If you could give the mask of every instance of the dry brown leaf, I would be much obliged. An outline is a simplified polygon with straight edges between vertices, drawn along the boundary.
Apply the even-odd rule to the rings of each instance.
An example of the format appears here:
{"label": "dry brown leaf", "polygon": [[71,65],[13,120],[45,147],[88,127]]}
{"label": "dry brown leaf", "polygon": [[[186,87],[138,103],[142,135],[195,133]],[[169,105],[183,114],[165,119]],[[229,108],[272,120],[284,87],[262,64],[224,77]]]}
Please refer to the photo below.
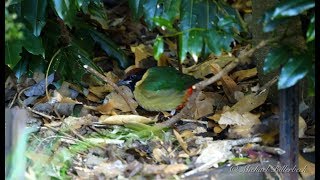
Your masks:
{"label": "dry brown leaf", "polygon": [[206,76],[213,73],[212,72],[210,65],[213,64],[217,64],[222,68],[235,59],[235,57],[231,57],[227,55],[221,55],[219,58],[213,57],[209,59],[203,63],[192,66],[188,68],[184,68],[183,71],[183,73],[187,74],[192,75],[196,78],[201,78],[205,79],[205,75]]}
{"label": "dry brown leaf", "polygon": [[[127,103],[123,98],[122,96],[117,93],[117,92],[114,91],[112,92],[106,96],[106,98],[107,102],[112,103],[113,107],[122,111],[123,112],[130,112],[131,110]],[[129,97],[130,97],[129,102],[133,108],[134,106],[135,110],[138,106],[138,104],[137,102],[133,100],[133,94],[130,89],[126,86],[119,86],[120,90],[124,93]]]}
{"label": "dry brown leaf", "polygon": [[252,110],[258,107],[264,103],[267,98],[268,94],[268,90],[264,90],[258,94],[254,93],[249,94],[245,96],[241,99],[234,105],[231,108],[231,110],[236,111],[241,114],[246,112],[250,112]]}
{"label": "dry brown leaf", "polygon": [[97,106],[96,109],[98,111],[102,114],[109,115],[116,115],[115,111],[114,113],[114,108],[112,102],[108,102],[108,103]]}
{"label": "dry brown leaf", "polygon": [[79,104],[83,104],[83,103],[72,99],[69,97],[65,97],[57,91],[55,90],[53,94],[52,100],[53,99],[57,101],[57,102],[64,103],[70,103]]}
{"label": "dry brown leaf", "polygon": [[153,156],[154,159],[158,162],[162,162],[163,160],[163,156],[167,155],[166,154],[163,150],[158,148],[154,148],[152,152]]}
{"label": "dry brown leaf", "polygon": [[299,138],[303,137],[305,132],[307,128],[307,125],[304,119],[303,119],[300,115],[298,120],[299,122],[299,129],[298,134]]}
{"label": "dry brown leaf", "polygon": [[95,95],[94,94],[89,92],[90,93],[86,95],[86,98],[90,101],[99,103],[100,101],[101,103],[101,99],[99,98]]}
{"label": "dry brown leaf", "polygon": [[164,176],[174,175],[179,173],[183,172],[188,169],[188,166],[184,164],[180,164],[164,165],[158,165],[144,164],[143,171],[142,169],[142,174],[146,175],[157,174]]}
{"label": "dry brown leaf", "polygon": [[156,121],[149,118],[143,116],[135,115],[116,115],[112,116],[102,115],[101,117],[100,115],[99,121],[100,123],[105,124],[122,125],[130,123],[141,123],[146,124],[153,123]]}
{"label": "dry brown leaf", "polygon": [[247,126],[252,126],[260,123],[259,116],[261,115],[256,115],[249,112],[244,112],[246,113],[241,114],[236,111],[228,111],[222,114],[221,113],[221,117],[218,123],[224,125],[230,125]]}
{"label": "dry brown leaf", "polygon": [[184,164],[171,164],[173,165],[168,165],[164,168],[163,173],[167,175],[173,175],[183,172],[188,169],[188,166]]}
{"label": "dry brown leaf", "polygon": [[[221,78],[221,82],[223,87],[223,89],[230,102],[233,103],[237,102],[235,98],[235,93],[236,91],[240,91],[240,87],[234,82],[234,80],[227,75],[226,75]],[[211,69],[214,74],[216,74],[220,72],[221,71],[221,67],[219,65],[215,64],[211,64]]]}
{"label": "dry brown leaf", "polygon": [[76,117],[70,116],[64,119],[64,122],[61,127],[62,132],[63,130],[67,130],[71,129],[76,130],[82,127],[83,126],[90,125],[92,124],[93,116],[89,115],[82,117]]}
{"label": "dry brown leaf", "polygon": [[203,92],[200,92],[200,93],[197,99],[196,100],[194,110],[193,117],[194,119],[198,119],[209,114],[213,113],[212,99],[207,97]]}
{"label": "dry brown leaf", "polygon": [[233,79],[239,82],[240,81],[242,81],[253,77],[257,75],[257,69],[255,66],[255,68],[244,70],[242,70],[235,72],[231,75],[232,79]]}
{"label": "dry brown leaf", "polygon": [[107,92],[109,92],[113,90],[113,88],[107,85],[102,85],[104,86],[89,86],[88,90],[96,96],[100,98],[104,98]]}
{"label": "dry brown leaf", "polygon": [[135,57],[135,64],[138,69],[140,67],[139,62],[142,60],[147,58],[148,57],[153,56],[153,49],[151,47],[147,46],[143,45],[145,44],[141,44],[137,46],[132,46],[130,47],[132,52],[134,53]]}
{"label": "dry brown leaf", "polygon": [[173,129],[174,135],[176,136],[177,140],[181,146],[184,151],[189,155],[190,155],[190,152],[188,150],[188,146],[186,142],[185,142],[181,136],[177,131]]}
{"label": "dry brown leaf", "polygon": [[223,162],[234,157],[233,153],[231,151],[232,146],[229,140],[218,140],[220,141],[215,141],[209,144],[208,145],[205,149],[203,149],[199,157],[197,158],[196,163],[197,164],[199,165],[207,163],[208,163],[209,160],[214,167],[218,167],[218,163],[221,162]]}
{"label": "dry brown leaf", "polygon": [[299,166],[298,164],[300,171],[301,169],[300,173],[303,179],[314,179],[315,175],[315,164],[314,164],[310,162],[305,159],[299,154],[298,160]]}
{"label": "dry brown leaf", "polygon": [[242,137],[243,138],[252,136],[252,131],[253,131],[252,127],[257,124],[260,124],[259,115],[255,115],[249,112],[248,112],[241,114],[235,111],[228,111],[221,114],[221,119],[217,122],[222,125],[233,125],[229,128],[228,133],[228,137],[231,138],[238,138]]}

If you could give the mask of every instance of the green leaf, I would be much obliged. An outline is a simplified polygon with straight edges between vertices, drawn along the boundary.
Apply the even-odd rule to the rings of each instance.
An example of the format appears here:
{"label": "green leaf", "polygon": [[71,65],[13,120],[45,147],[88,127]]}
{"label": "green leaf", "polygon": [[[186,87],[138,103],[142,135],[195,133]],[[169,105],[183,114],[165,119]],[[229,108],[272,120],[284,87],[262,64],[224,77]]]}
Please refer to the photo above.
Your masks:
{"label": "green leaf", "polygon": [[46,23],[46,14],[47,0],[23,0],[25,1],[21,1],[21,9],[22,15],[27,22],[27,26],[37,38],[40,34],[42,30]]}
{"label": "green leaf", "polygon": [[20,54],[22,51],[22,45],[21,41],[13,41],[15,42],[10,41],[6,41],[5,44],[5,64],[7,64],[9,68],[13,69],[17,64],[20,60],[21,59]]}
{"label": "green leaf", "polygon": [[103,29],[108,29],[108,21],[106,12],[105,8],[102,3],[95,3],[91,2],[88,6],[88,14],[90,14],[90,18],[96,21],[100,24]]}
{"label": "green leaf", "polygon": [[299,54],[301,55],[297,55],[290,58],[286,64],[282,67],[278,83],[278,89],[284,89],[290,87],[294,85],[301,79],[305,77],[305,76],[308,72],[311,66],[310,59],[306,54]]}
{"label": "green leaf", "polygon": [[313,0],[287,0],[280,3],[280,4],[276,6],[274,10],[272,11],[271,20],[279,18],[295,16],[307,10],[315,7],[315,1]]}
{"label": "green leaf", "polygon": [[231,51],[230,45],[233,40],[233,36],[241,30],[240,26],[237,24],[240,24],[236,18],[236,11],[220,1],[211,1],[207,0],[203,1],[196,1],[182,0],[181,3],[180,18],[181,22],[179,27],[183,34],[179,36],[179,52],[178,52],[180,61],[183,62],[186,56],[186,53],[189,52],[193,57],[195,61],[200,54],[207,54],[211,51],[217,55],[220,55],[223,50],[227,51]]}
{"label": "green leaf", "polygon": [[155,26],[155,25],[152,20],[152,18],[160,15],[160,10],[161,12],[160,5],[157,0],[149,0],[147,1],[143,4],[143,6],[144,14],[146,23],[147,23],[149,29],[152,30]]}
{"label": "green leaf", "polygon": [[101,70],[96,66],[94,64],[86,51],[85,51],[78,46],[74,43],[71,43],[71,45],[67,47],[61,49],[58,53],[54,58],[50,72],[59,72],[63,79],[71,80],[79,84],[82,80],[83,76],[86,72],[86,71],[83,67],[83,65],[87,65],[101,72]]}
{"label": "green leaf", "polygon": [[285,46],[281,46],[283,47],[278,47],[271,50],[268,54],[264,62],[264,64],[263,69],[264,73],[268,73],[278,68],[289,60],[291,55],[292,50],[289,47]]}
{"label": "green leaf", "polygon": [[315,1],[313,0],[285,0],[287,1],[283,1],[280,3],[274,8],[265,13],[263,24],[264,26],[264,31],[267,32],[274,31],[275,27],[283,23],[290,17],[298,15],[305,11],[315,7]]}
{"label": "green leaf", "polygon": [[73,23],[76,16],[77,11],[79,6],[76,0],[52,0],[52,7],[60,18],[70,27],[71,27]]}
{"label": "green leaf", "polygon": [[25,36],[24,40],[22,40],[23,45],[29,53],[36,55],[42,55],[44,57],[45,54],[44,53],[45,51],[42,44],[42,38],[40,37],[36,37],[35,35],[28,31],[24,31],[24,36]]}
{"label": "green leaf", "polygon": [[129,7],[132,12],[133,16],[133,19],[136,20],[140,19],[143,15],[143,4],[144,4],[146,0],[131,0],[127,1],[129,2]]}
{"label": "green leaf", "polygon": [[315,23],[314,25],[315,21],[315,15],[313,14],[312,18],[311,18],[309,26],[307,32],[306,36],[307,38],[307,42],[313,41],[315,38]]}
{"label": "green leaf", "polygon": [[230,51],[231,49],[230,44],[231,44],[233,40],[233,36],[229,34],[223,32],[219,32],[215,30],[209,30],[207,33],[206,39],[205,40],[208,47],[215,55],[220,56],[222,51],[224,50],[226,51]]}
{"label": "green leaf", "polygon": [[161,56],[164,51],[164,45],[163,38],[161,37],[157,37],[155,41],[153,49],[154,49],[154,58],[157,60],[159,60]]}
{"label": "green leaf", "polygon": [[113,41],[108,38],[103,34],[94,30],[89,30],[91,35],[91,36],[109,56],[116,58],[121,68],[127,68],[130,64],[129,60],[126,55],[120,48],[120,47],[116,45]]}

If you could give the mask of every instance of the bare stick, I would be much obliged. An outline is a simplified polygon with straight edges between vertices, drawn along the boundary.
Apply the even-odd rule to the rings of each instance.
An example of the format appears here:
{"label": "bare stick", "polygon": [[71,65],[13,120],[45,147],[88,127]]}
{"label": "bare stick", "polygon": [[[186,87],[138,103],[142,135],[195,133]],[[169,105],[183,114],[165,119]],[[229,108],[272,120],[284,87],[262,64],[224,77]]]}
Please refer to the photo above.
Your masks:
{"label": "bare stick", "polygon": [[138,114],[134,107],[130,104],[130,100],[134,101],[132,100],[133,99],[129,97],[124,93],[123,93],[119,87],[111,80],[105,76],[101,74],[92,68],[87,65],[84,65],[83,67],[93,74],[95,75],[104,81],[112,86],[118,93],[119,94],[121,95],[130,108],[133,114],[138,115]]}
{"label": "bare stick", "polygon": [[36,114],[51,120],[54,120],[56,118],[53,116],[51,116],[43,113],[30,108],[31,107],[26,107],[26,109]]}

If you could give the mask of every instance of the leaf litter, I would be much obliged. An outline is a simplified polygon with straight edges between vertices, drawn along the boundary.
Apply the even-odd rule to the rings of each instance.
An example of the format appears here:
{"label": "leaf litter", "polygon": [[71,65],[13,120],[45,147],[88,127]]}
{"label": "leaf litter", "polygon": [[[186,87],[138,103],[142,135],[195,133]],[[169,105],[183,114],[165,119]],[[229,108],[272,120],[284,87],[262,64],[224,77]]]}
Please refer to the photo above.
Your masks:
{"label": "leaf litter", "polygon": [[[277,136],[278,132],[276,128],[279,124],[278,114],[271,110],[275,106],[266,103],[269,88],[263,89],[257,84],[253,84],[249,81],[257,78],[257,68],[248,68],[235,71],[222,77],[219,82],[212,84],[201,91],[194,103],[194,108],[190,110],[191,117],[183,119],[172,128],[157,127],[154,123],[166,121],[177,112],[149,112],[141,108],[134,98],[132,91],[127,86],[119,86],[120,90],[129,97],[129,105],[118,92],[108,84],[84,81],[88,86],[81,86],[65,81],[59,86],[53,74],[46,79],[40,74],[34,77],[34,84],[30,85],[25,82],[6,84],[6,90],[14,89],[19,92],[23,91],[19,86],[29,88],[20,94],[16,103],[11,95],[5,98],[12,100],[14,105],[19,105],[28,110],[30,115],[26,115],[30,121],[28,126],[40,125],[37,131],[29,134],[29,140],[26,146],[26,169],[25,176],[29,179],[46,179],[50,178],[65,179],[93,179],[97,178],[108,179],[116,178],[120,179],[143,178],[155,177],[160,179],[175,178],[184,178],[201,173],[233,165],[253,163],[261,164],[261,158],[277,158]],[[147,31],[142,25],[134,26],[125,17],[117,17],[110,25],[112,29],[122,28],[117,35],[135,60],[134,67],[149,68],[149,63],[143,63],[144,60],[152,62],[152,44],[145,39],[156,36],[152,33]],[[226,53],[222,53],[218,58],[212,54],[204,62],[181,68],[183,72],[196,78],[207,79],[217,73],[236,58]],[[123,70],[115,69],[104,74],[115,83],[125,75],[132,67]],[[174,62],[167,59],[175,59],[175,51],[178,45],[167,39],[168,50],[166,64],[175,66]],[[299,137],[303,138],[307,126],[305,120],[300,116],[299,121]],[[56,86],[50,90],[50,100],[45,95],[45,83]],[[133,107],[140,115],[133,115],[129,106]],[[308,176],[313,173],[311,167],[304,176]],[[128,23],[128,30],[122,27],[124,23]],[[107,29],[107,22],[103,22],[103,27]],[[19,120],[27,118],[16,116]],[[20,135],[27,137],[18,129]],[[102,19],[96,19],[99,23]]]}

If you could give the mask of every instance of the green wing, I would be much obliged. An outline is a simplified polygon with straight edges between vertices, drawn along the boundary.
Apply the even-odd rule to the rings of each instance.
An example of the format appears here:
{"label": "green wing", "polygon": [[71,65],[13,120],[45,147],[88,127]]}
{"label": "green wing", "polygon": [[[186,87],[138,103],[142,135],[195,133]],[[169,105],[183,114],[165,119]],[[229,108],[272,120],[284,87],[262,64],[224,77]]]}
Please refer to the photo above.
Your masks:
{"label": "green wing", "polygon": [[192,76],[180,73],[179,71],[172,67],[153,67],[148,70],[145,74],[140,85],[142,89],[153,91],[174,89],[178,91],[183,91],[185,90],[197,82],[199,81]]}

